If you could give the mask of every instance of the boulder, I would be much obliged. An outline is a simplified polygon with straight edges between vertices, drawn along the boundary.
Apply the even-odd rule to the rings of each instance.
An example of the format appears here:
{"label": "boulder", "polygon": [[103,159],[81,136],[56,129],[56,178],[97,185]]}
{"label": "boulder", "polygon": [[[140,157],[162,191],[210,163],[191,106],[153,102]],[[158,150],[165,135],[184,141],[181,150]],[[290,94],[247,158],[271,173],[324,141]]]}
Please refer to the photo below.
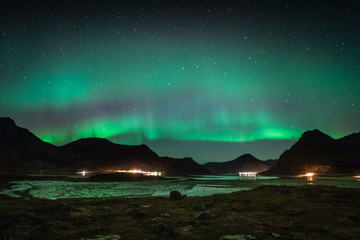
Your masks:
{"label": "boulder", "polygon": [[203,211],[199,213],[196,217],[196,219],[201,221],[211,219],[215,217],[217,215],[214,212],[210,211]]}
{"label": "boulder", "polygon": [[177,200],[181,200],[183,198],[180,192],[178,191],[171,191],[170,194],[170,200],[174,201]]}
{"label": "boulder", "polygon": [[159,234],[165,237],[169,237],[173,235],[174,234],[172,230],[169,227],[169,226],[163,223],[158,224],[155,228],[155,231]]}

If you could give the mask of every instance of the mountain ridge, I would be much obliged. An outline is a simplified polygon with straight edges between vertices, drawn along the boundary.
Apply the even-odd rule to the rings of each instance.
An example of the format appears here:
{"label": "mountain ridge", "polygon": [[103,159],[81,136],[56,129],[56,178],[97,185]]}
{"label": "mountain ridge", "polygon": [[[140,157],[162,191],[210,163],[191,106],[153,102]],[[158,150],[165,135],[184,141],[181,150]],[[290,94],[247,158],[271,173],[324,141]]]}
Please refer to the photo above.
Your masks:
{"label": "mountain ridge", "polygon": [[360,133],[354,133],[338,139],[334,139],[318,130],[306,131],[291,148],[283,152],[274,166],[262,173],[265,175],[300,175],[309,172],[314,172],[317,174],[332,174],[336,173],[345,174],[355,174],[360,171]]}
{"label": "mountain ridge", "polygon": [[146,145],[126,145],[116,144],[106,139],[98,138],[87,138],[77,140],[59,147],[43,141],[32,133],[28,129],[17,126],[14,120],[8,117],[0,118],[0,172],[29,172],[33,173],[45,171],[50,172],[64,172],[84,170],[103,170],[111,168],[122,168],[126,169],[137,168],[143,168],[143,170],[162,171],[170,175],[179,175],[219,173],[236,173],[240,171],[252,171],[261,172],[265,175],[299,175],[310,171],[322,174],[342,173],[351,174],[360,173],[360,132],[351,134],[338,139],[333,138],[317,129],[304,132],[297,142],[283,152],[274,165],[274,160],[262,161],[249,154],[244,154],[233,160],[225,162],[210,162],[200,166],[191,158],[181,158],[161,157]]}
{"label": "mountain ridge", "polygon": [[245,171],[256,172],[260,172],[264,171],[268,169],[274,164],[276,160],[271,160],[263,161],[256,158],[252,155],[247,153],[240,156],[233,160],[228,161],[224,162],[209,162],[202,165],[206,168],[211,172],[216,174],[227,173],[236,173]]}
{"label": "mountain ridge", "polygon": [[63,173],[84,170],[97,171],[113,169],[140,169],[150,171],[161,171],[169,175],[208,174],[210,172],[190,158],[177,159],[168,157],[160,157],[146,145],[123,145],[113,143],[106,139],[98,138],[87,138],[77,140],[59,147],[43,141],[28,130],[17,126],[14,120],[8,118],[0,118],[0,172],[9,173],[22,173],[26,172],[33,173],[46,171],[47,172]]}

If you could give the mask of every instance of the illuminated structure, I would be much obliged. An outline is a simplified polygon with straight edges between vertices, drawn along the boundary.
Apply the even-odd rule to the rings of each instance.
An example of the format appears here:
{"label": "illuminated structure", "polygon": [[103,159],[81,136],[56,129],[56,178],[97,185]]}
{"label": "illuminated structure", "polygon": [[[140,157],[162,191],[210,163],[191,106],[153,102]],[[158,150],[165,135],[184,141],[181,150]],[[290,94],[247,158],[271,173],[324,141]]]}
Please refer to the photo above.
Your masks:
{"label": "illuminated structure", "polygon": [[84,178],[87,176],[91,176],[97,174],[106,173],[116,173],[135,174],[140,174],[144,176],[154,176],[152,177],[162,176],[162,172],[156,171],[145,171],[137,169],[133,169],[129,170],[108,170],[96,172],[93,171],[91,172],[83,170],[85,171],[76,172],[79,174]]}
{"label": "illuminated structure", "polygon": [[314,178],[316,174],[313,172],[309,172],[304,175],[303,176],[307,177],[307,180],[309,185],[313,185]]}
{"label": "illuminated structure", "polygon": [[111,170],[111,172],[124,173],[141,174],[145,176],[161,176],[162,174],[161,172],[153,171],[155,172],[148,171],[144,171],[137,169],[134,169],[130,170]]}
{"label": "illuminated structure", "polygon": [[256,178],[257,172],[239,172],[239,175],[241,179],[246,180],[256,180]]}
{"label": "illuminated structure", "polygon": [[90,175],[88,174],[91,173],[85,170],[83,170],[81,171],[75,172],[78,174],[82,176],[82,178],[84,178]]}

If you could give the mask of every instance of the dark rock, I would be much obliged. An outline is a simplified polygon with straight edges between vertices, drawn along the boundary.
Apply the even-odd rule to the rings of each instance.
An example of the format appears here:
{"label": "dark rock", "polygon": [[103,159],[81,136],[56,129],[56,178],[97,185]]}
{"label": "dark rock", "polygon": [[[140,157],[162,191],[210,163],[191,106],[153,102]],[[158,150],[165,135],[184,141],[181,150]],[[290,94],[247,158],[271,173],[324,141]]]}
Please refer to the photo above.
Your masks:
{"label": "dark rock", "polygon": [[171,191],[170,194],[170,200],[174,201],[175,200],[181,200],[182,198],[182,196],[180,192],[178,191]]}
{"label": "dark rock", "polygon": [[134,217],[141,218],[146,216],[147,214],[146,213],[141,211],[137,211],[134,215]]}
{"label": "dark rock", "polygon": [[159,234],[165,237],[169,237],[175,234],[174,233],[169,227],[169,226],[163,223],[161,223],[159,224],[155,227],[155,231]]}
{"label": "dark rock", "polygon": [[85,239],[83,240],[101,240],[99,239],[104,240],[118,240],[122,239],[121,236],[113,234],[109,234],[111,235],[96,235],[91,238],[85,238],[87,239],[81,238],[81,240]]}
{"label": "dark rock", "polygon": [[47,231],[53,227],[53,224],[51,223],[44,223],[39,226],[39,231]]}
{"label": "dark rock", "polygon": [[164,213],[160,215],[160,217],[169,218],[172,216],[168,213]]}
{"label": "dark rock", "polygon": [[277,238],[281,237],[281,235],[277,233],[274,233],[273,231],[272,236],[276,238]]}
{"label": "dark rock", "polygon": [[64,203],[59,203],[55,205],[54,208],[57,211],[72,211],[76,209],[77,208],[75,208]]}
{"label": "dark rock", "polygon": [[289,189],[285,189],[284,191],[283,189],[283,194],[291,194],[293,192]]}
{"label": "dark rock", "polygon": [[204,211],[209,208],[213,206],[213,203],[206,201],[204,202],[202,202],[195,205],[194,209],[197,210]]}
{"label": "dark rock", "polygon": [[1,233],[0,235],[0,239],[5,240],[12,240],[16,238],[12,236],[14,235],[10,233]]}
{"label": "dark rock", "polygon": [[99,229],[96,229],[101,231],[102,230],[110,230],[111,228],[112,227],[108,225],[104,225],[97,228]]}
{"label": "dark rock", "polygon": [[256,238],[257,237],[249,234],[244,236],[246,237],[245,238],[249,240],[255,240]]}
{"label": "dark rock", "polygon": [[201,210],[202,211],[206,210],[206,205],[202,203],[201,203],[197,205],[196,208],[197,210]]}
{"label": "dark rock", "polygon": [[127,215],[132,216],[137,218],[141,218],[146,216],[147,214],[139,209],[138,207],[131,207],[126,210]]}
{"label": "dark rock", "polygon": [[129,208],[137,208],[135,209],[142,207],[140,205],[136,203],[133,203],[129,205]]}
{"label": "dark rock", "polygon": [[196,217],[198,221],[199,220],[201,221],[211,219],[215,217],[217,215],[214,212],[210,211],[202,211],[204,212],[200,212]]}
{"label": "dark rock", "polygon": [[125,210],[126,214],[130,216],[132,216],[136,214],[139,210],[140,206],[137,204],[132,204],[128,206]]}
{"label": "dark rock", "polygon": [[286,212],[284,215],[288,217],[295,217],[299,215],[299,212],[294,210],[289,210],[291,211]]}

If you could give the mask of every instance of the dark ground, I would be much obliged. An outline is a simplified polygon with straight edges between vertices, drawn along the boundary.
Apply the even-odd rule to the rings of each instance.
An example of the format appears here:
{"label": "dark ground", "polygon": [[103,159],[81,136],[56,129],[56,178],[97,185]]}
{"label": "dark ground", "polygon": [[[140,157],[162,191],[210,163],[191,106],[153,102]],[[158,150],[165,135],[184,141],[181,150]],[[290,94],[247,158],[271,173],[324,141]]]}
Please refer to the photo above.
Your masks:
{"label": "dark ground", "polygon": [[360,239],[360,190],[321,186],[288,187],[264,186],[253,190],[206,197],[188,197],[174,201],[164,197],[124,198],[61,199],[55,200],[27,198],[16,199],[0,196],[0,239],[134,239],[285,239]]}

